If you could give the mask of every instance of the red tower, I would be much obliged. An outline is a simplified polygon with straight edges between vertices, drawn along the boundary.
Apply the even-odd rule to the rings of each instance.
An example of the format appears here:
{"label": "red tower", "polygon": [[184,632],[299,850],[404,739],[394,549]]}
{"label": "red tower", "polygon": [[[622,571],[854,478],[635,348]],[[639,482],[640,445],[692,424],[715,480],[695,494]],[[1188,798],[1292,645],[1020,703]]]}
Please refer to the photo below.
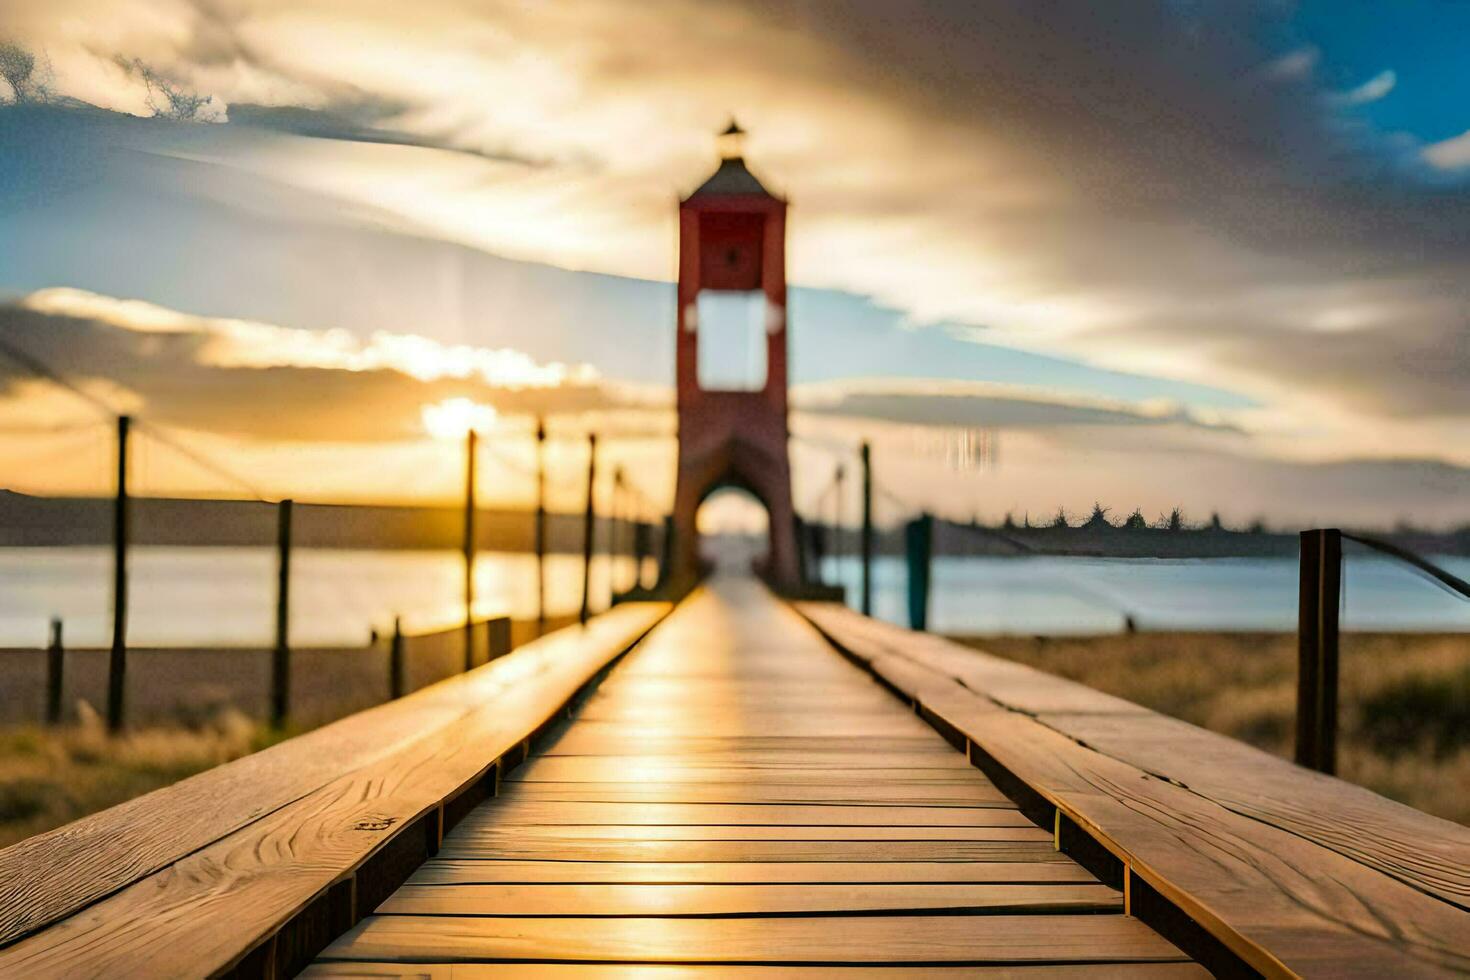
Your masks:
{"label": "red tower", "polygon": [[[690,584],[698,575],[697,510],[712,491],[732,486],[747,490],[765,506],[769,517],[769,546],[764,573],[776,586],[795,587],[800,583],[787,445],[787,367],[785,247],[786,201],[768,192],[743,162],[741,130],[734,122],[721,137],[721,165],[703,184],[680,203],[677,350],[677,394],[679,457],[674,512],[673,580],[676,587]],[[764,362],[764,378],[736,388],[712,384],[709,376],[727,373],[732,349]],[[715,344],[710,312],[720,306],[746,312],[744,345]]]}

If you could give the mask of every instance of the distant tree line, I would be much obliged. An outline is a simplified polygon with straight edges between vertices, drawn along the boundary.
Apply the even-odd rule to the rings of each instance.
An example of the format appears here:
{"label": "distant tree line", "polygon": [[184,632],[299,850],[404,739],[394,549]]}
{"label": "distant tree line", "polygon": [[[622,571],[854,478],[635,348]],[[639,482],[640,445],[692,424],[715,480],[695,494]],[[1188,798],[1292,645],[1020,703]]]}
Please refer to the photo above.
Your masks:
{"label": "distant tree line", "polygon": [[[1109,516],[1113,510],[1095,501],[1091,512],[1085,520],[1075,523],[1064,507],[1059,507],[1053,515],[1040,523],[1033,523],[1029,512],[1024,512],[1018,522],[1014,512],[1007,512],[1001,525],[1004,530],[1035,529],[1119,529],[1136,531],[1155,530],[1174,532],[1193,530],[1227,530],[1219,512],[1212,512],[1208,520],[1201,524],[1192,524],[1180,507],[1173,507],[1169,513],[1159,515],[1151,523],[1140,508],[1134,508],[1122,521],[1115,521]],[[1267,533],[1268,529],[1263,519],[1257,518],[1240,531],[1247,533]]]}

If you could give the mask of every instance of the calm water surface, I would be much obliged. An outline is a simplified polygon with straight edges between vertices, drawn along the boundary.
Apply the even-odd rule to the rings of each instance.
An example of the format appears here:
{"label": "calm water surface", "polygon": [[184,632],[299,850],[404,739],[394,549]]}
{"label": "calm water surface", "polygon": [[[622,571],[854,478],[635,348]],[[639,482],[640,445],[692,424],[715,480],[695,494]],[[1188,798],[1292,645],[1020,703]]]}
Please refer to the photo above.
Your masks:
{"label": "calm water surface", "polygon": [[[1117,631],[1128,611],[1141,629],[1295,629],[1297,574],[1295,559],[1156,560],[1024,557],[938,559],[933,572],[931,628],[946,632],[1049,634]],[[454,622],[459,614],[462,562],[455,552],[299,550],[293,558],[292,642],[301,645],[362,644],[372,629],[387,630],[397,612],[411,629]],[[273,632],[275,559],[271,549],[203,548],[137,548],[133,555],[130,642],[139,645],[269,645]],[[110,635],[110,553],[106,548],[0,549],[0,646],[41,646],[51,615],[63,616],[68,645],[102,646]],[[1470,631],[1470,604],[1397,563],[1354,554],[1345,561],[1345,628],[1363,630]],[[476,578],[482,613],[535,617],[535,561],[529,554],[485,553],[477,559]],[[901,559],[879,559],[875,564],[875,614],[906,625],[906,571]],[[573,613],[580,603],[581,563],[577,556],[557,555],[548,560],[548,612]],[[606,606],[612,582],[621,590],[632,583],[632,561],[598,558],[592,571],[593,608]],[[855,559],[826,561],[826,576],[846,584],[855,605],[859,578]],[[1456,574],[1470,579],[1470,559],[1444,558],[1436,560]]]}
{"label": "calm water surface", "polygon": [[[932,572],[930,628],[938,632],[1038,634],[1114,632],[1122,627],[1125,612],[1131,614],[1140,630],[1295,630],[1297,611],[1298,570],[1295,558],[1167,560],[1036,557],[938,558]],[[1350,553],[1345,559],[1343,624],[1346,629],[1397,631],[1470,631],[1470,603],[1398,562]],[[879,559],[874,566],[874,614],[907,626],[906,571],[902,559]],[[856,560],[827,561],[828,580],[846,584],[850,603],[856,604],[860,579]],[[1470,559],[1437,556],[1434,561],[1462,578],[1470,578]]]}
{"label": "calm water surface", "polygon": [[[300,646],[366,643],[371,629],[389,630],[396,612],[410,630],[449,624],[461,618],[463,560],[457,552],[351,551],[303,549],[292,554],[291,642]],[[134,645],[205,646],[268,645],[273,641],[276,562],[273,548],[135,548],[130,561],[129,639]],[[105,548],[0,548],[0,646],[43,646],[50,616],[62,616],[68,646],[101,646],[111,641],[111,552]],[[534,618],[537,604],[534,556],[526,554],[483,553],[476,562],[476,589],[481,613]],[[547,562],[548,614],[575,613],[581,599],[582,563],[579,556],[553,555]],[[614,574],[620,591],[632,584],[632,560],[599,558],[593,563],[591,589],[594,610],[607,606]]]}

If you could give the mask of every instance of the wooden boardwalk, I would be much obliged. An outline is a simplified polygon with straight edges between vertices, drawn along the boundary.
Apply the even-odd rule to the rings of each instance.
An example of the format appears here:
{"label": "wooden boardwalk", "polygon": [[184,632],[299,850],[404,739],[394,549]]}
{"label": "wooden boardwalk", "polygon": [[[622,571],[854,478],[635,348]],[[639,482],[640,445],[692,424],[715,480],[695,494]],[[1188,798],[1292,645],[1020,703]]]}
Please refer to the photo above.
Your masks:
{"label": "wooden boardwalk", "polygon": [[751,581],[718,578],[683,604],[633,651],[539,753],[507,775],[498,795],[467,815],[403,886],[323,952],[305,975],[318,978],[412,975],[437,978],[523,976],[701,976],[719,972],[829,976],[849,965],[864,976],[996,975],[1164,978],[1206,976],[1187,956],[1124,910],[1124,897],[1055,849],[1051,832],[1038,827],[900,700],[842,657],[806,622]]}

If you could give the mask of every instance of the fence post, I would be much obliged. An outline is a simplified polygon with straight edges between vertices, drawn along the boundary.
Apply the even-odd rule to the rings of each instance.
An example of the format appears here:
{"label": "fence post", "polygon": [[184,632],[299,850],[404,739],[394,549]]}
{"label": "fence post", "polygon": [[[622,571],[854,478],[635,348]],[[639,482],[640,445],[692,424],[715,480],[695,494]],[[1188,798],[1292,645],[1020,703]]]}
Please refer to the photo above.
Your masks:
{"label": "fence post", "polygon": [[272,660],[271,689],[271,724],[278,728],[284,726],[289,712],[290,686],[290,665],[289,622],[293,500],[284,498],[277,505],[277,541],[278,565],[275,628],[275,642]]}
{"label": "fence post", "polygon": [[536,435],[537,463],[537,501],[535,521],[535,543],[537,578],[537,636],[545,635],[546,627],[545,563],[547,546],[547,526],[545,464],[546,429],[543,419],[538,419]]}
{"label": "fence post", "polygon": [[471,426],[467,432],[466,455],[466,478],[464,512],[464,598],[465,612],[464,635],[464,669],[468,672],[474,665],[474,652],[473,635],[475,593],[474,584],[474,568],[476,552],[476,465],[478,433]]}
{"label": "fence post", "polygon": [[123,414],[117,418],[117,480],[114,504],[113,539],[113,622],[108,674],[107,721],[110,733],[119,733],[124,725],[126,681],[126,637],[128,602],[127,554],[129,537],[128,448],[131,418]]}
{"label": "fence post", "polygon": [[618,593],[617,585],[620,577],[617,571],[617,566],[623,554],[625,524],[624,515],[624,477],[621,465],[614,468],[613,490],[608,547],[610,591],[615,599]]}
{"label": "fence post", "polygon": [[656,582],[661,586],[669,584],[672,580],[672,567],[676,533],[673,515],[665,515],[662,521],[662,531],[660,545],[659,567]]}
{"label": "fence post", "polygon": [[862,484],[862,524],[860,540],[861,564],[861,599],[860,610],[865,615],[872,615],[872,571],[873,549],[872,488],[871,447],[865,440],[861,446]]}
{"label": "fence post", "polygon": [[591,433],[588,438],[589,454],[586,499],[583,534],[583,557],[584,561],[582,594],[578,620],[585,625],[590,618],[590,593],[591,571],[594,548],[595,522],[596,517],[595,509],[596,450],[597,440],[596,433]]}
{"label": "fence post", "polygon": [[53,617],[50,621],[49,639],[47,653],[46,721],[48,725],[57,725],[61,723],[62,707],[64,660],[63,633],[63,623],[59,617]]}
{"label": "fence post", "polygon": [[402,630],[401,617],[395,615],[393,633],[390,645],[389,672],[390,699],[396,699],[402,697],[404,693],[404,638]]}
{"label": "fence post", "polygon": [[841,562],[844,551],[842,537],[843,533],[845,466],[840,463],[836,466],[834,502],[833,530],[829,551],[834,572],[833,579],[841,587],[844,579]]}
{"label": "fence post", "polygon": [[818,519],[807,527],[807,535],[811,552],[811,562],[812,566],[810,570],[813,580],[822,584],[826,584],[825,564],[829,549],[830,536],[833,530],[831,526],[824,524],[818,514]]}
{"label": "fence post", "polygon": [[799,581],[804,584],[811,581],[810,568],[811,562],[812,542],[806,521],[798,514],[793,514],[792,519],[793,536],[796,543],[797,568]]}
{"label": "fence post", "polygon": [[1341,532],[1337,528],[1301,531],[1296,740],[1295,759],[1298,764],[1329,774],[1335,773],[1336,747],[1339,637],[1339,609],[1341,593]]}
{"label": "fence post", "polygon": [[929,599],[932,555],[933,516],[925,512],[905,526],[909,617],[912,630],[926,631]]}
{"label": "fence post", "polygon": [[644,583],[644,566],[650,551],[650,543],[651,525],[644,520],[645,515],[640,515],[633,528],[634,567],[635,571],[635,587],[642,589]]}
{"label": "fence post", "polygon": [[502,616],[488,620],[486,624],[488,634],[487,638],[488,650],[487,662],[496,659],[511,652],[512,648],[512,622],[510,616]]}

